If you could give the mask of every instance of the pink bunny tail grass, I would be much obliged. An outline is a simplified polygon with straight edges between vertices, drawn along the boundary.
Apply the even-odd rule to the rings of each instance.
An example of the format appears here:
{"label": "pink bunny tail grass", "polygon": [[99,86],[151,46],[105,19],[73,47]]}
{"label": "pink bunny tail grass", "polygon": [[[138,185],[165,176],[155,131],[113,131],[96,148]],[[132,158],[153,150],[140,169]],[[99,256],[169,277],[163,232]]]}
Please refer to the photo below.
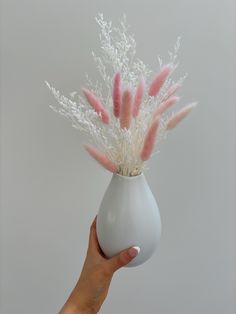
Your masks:
{"label": "pink bunny tail grass", "polygon": [[181,86],[181,85],[177,83],[172,85],[171,85],[167,91],[163,99],[163,101],[166,100],[174,94]]}
{"label": "pink bunny tail grass", "polygon": [[108,112],[101,103],[99,99],[89,90],[85,88],[84,87],[83,92],[86,98],[89,103],[98,114],[101,113],[101,119],[103,123],[108,124],[109,122],[109,114]]}
{"label": "pink bunny tail grass", "polygon": [[102,153],[97,150],[96,148],[91,145],[87,144],[84,144],[84,146],[87,152],[101,165],[106,169],[113,173],[118,171],[118,167],[111,161]]}
{"label": "pink bunny tail grass", "polygon": [[113,86],[113,112],[115,117],[118,118],[120,114],[121,98],[121,73],[119,72],[117,72],[114,77]]}
{"label": "pink bunny tail grass", "polygon": [[156,76],[152,82],[151,83],[149,90],[149,96],[156,96],[165,82],[172,69],[172,66],[170,65],[165,65]]}
{"label": "pink bunny tail grass", "polygon": [[167,129],[169,130],[172,129],[181,121],[188,115],[197,104],[198,103],[193,103],[186,106],[176,113],[167,121],[166,128]]}
{"label": "pink bunny tail grass", "polygon": [[141,80],[136,90],[132,111],[132,113],[133,117],[137,117],[139,113],[140,108],[142,101],[143,96],[145,88],[145,84],[144,79],[141,79]]}
{"label": "pink bunny tail grass", "polygon": [[122,103],[120,117],[120,125],[122,129],[127,128],[125,129],[129,129],[131,123],[132,115],[132,94],[130,89],[125,89],[123,93],[122,99]]}
{"label": "pink bunny tail grass", "polygon": [[149,159],[152,153],[155,143],[157,135],[157,131],[159,127],[160,123],[160,116],[157,116],[152,122],[150,128],[149,128],[145,137],[143,147],[140,156],[143,161],[145,161]]}
{"label": "pink bunny tail grass", "polygon": [[159,115],[162,115],[163,113],[177,102],[179,101],[179,97],[175,96],[172,96],[170,97],[166,100],[161,103],[155,110],[153,114],[154,118]]}

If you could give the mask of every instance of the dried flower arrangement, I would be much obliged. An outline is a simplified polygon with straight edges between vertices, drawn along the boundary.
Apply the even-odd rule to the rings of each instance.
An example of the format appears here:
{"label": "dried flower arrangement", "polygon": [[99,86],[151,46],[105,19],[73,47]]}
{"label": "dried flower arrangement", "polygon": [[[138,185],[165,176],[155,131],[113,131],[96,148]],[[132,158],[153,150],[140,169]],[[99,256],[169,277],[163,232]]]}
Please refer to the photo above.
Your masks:
{"label": "dried flower arrangement", "polygon": [[87,75],[87,88],[83,89],[84,98],[76,92],[71,93],[69,98],[64,96],[47,82],[46,83],[58,102],[58,106],[50,106],[53,110],[70,119],[74,127],[89,134],[90,138],[97,148],[89,144],[85,144],[86,151],[106,169],[124,176],[135,176],[141,174],[146,166],[146,161],[153,155],[156,143],[165,137],[168,131],[174,128],[194,107],[197,103],[192,103],[184,107],[180,111],[167,115],[166,111],[179,101],[179,97],[175,96],[175,92],[180,88],[186,76],[174,81],[171,76],[178,66],[177,55],[180,44],[180,38],[177,39],[173,52],[169,52],[169,62],[164,65],[160,57],[158,57],[160,70],[154,77],[151,70],[136,56],[136,43],[134,37],[128,33],[128,28],[125,15],[121,20],[119,27],[112,26],[112,22],[106,22],[101,14],[95,19],[100,27],[101,56],[97,56],[93,51],[92,54],[100,75],[103,80],[103,85],[99,82],[93,83]]}

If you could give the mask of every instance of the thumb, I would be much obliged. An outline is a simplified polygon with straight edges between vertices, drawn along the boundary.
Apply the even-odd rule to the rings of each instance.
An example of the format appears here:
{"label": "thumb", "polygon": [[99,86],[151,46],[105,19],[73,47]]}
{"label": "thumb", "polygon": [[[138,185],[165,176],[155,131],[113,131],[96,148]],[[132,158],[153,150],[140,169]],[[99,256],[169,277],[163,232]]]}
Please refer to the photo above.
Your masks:
{"label": "thumb", "polygon": [[108,265],[109,268],[112,273],[124,266],[126,265],[138,255],[140,251],[140,249],[138,246],[134,246],[120,252],[120,253],[111,258],[107,261]]}

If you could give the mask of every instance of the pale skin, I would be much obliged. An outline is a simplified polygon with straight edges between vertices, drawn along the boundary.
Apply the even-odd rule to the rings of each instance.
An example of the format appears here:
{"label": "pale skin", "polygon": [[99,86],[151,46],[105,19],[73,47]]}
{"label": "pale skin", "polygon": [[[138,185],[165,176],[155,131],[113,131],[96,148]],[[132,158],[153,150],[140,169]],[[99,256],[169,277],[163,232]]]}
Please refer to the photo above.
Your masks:
{"label": "pale skin", "polygon": [[135,257],[139,254],[139,247],[131,247],[121,252],[117,255],[109,259],[106,258],[99,245],[96,232],[96,216],[90,228],[89,243],[86,258],[78,281],[66,302],[58,314],[93,314],[98,313],[108,293],[109,287],[113,276],[116,271],[130,262]]}

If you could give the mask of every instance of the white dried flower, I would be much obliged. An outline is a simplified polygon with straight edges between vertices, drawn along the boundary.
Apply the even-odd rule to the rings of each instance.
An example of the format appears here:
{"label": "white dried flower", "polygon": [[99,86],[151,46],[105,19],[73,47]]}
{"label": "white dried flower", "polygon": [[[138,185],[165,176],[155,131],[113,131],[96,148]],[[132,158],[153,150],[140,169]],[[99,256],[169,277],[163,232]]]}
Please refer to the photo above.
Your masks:
{"label": "white dried flower", "polygon": [[[85,132],[89,135],[91,140],[101,152],[101,154],[97,152],[95,156],[103,156],[116,166],[120,175],[132,176],[140,174],[145,169],[145,164],[140,155],[144,144],[145,137],[153,120],[153,114],[156,108],[175,92],[179,86],[181,86],[185,76],[176,82],[170,77],[178,66],[177,60],[177,56],[180,45],[180,38],[177,39],[173,52],[169,52],[169,60],[166,64],[170,65],[170,72],[162,83],[162,77],[156,77],[156,82],[152,81],[152,72],[141,60],[136,57],[136,43],[134,37],[128,33],[128,27],[125,15],[122,19],[118,27],[113,26],[111,22],[104,21],[103,14],[99,14],[95,19],[100,27],[100,31],[101,53],[98,55],[92,52],[93,58],[103,81],[92,83],[87,74],[87,99],[81,96],[76,90],[70,94],[70,98],[64,96],[47,82],[46,83],[49,88],[58,102],[58,106],[49,106],[54,110],[72,121],[73,127]],[[129,87],[134,96],[137,86],[142,78],[146,82],[146,86],[149,86],[151,82],[155,85],[153,89],[158,89],[157,95],[150,96],[151,93],[146,90],[142,95],[142,88],[139,92],[142,97],[142,101],[138,115],[132,118],[128,129],[121,127],[119,118],[113,114],[113,78],[118,71],[121,75],[123,88]],[[160,122],[158,125],[158,131],[157,142],[166,137],[168,117],[163,113],[160,118]],[[163,67],[163,60],[158,56],[159,66],[161,70]],[[109,124],[107,120],[105,124],[104,112],[109,115]]]}

